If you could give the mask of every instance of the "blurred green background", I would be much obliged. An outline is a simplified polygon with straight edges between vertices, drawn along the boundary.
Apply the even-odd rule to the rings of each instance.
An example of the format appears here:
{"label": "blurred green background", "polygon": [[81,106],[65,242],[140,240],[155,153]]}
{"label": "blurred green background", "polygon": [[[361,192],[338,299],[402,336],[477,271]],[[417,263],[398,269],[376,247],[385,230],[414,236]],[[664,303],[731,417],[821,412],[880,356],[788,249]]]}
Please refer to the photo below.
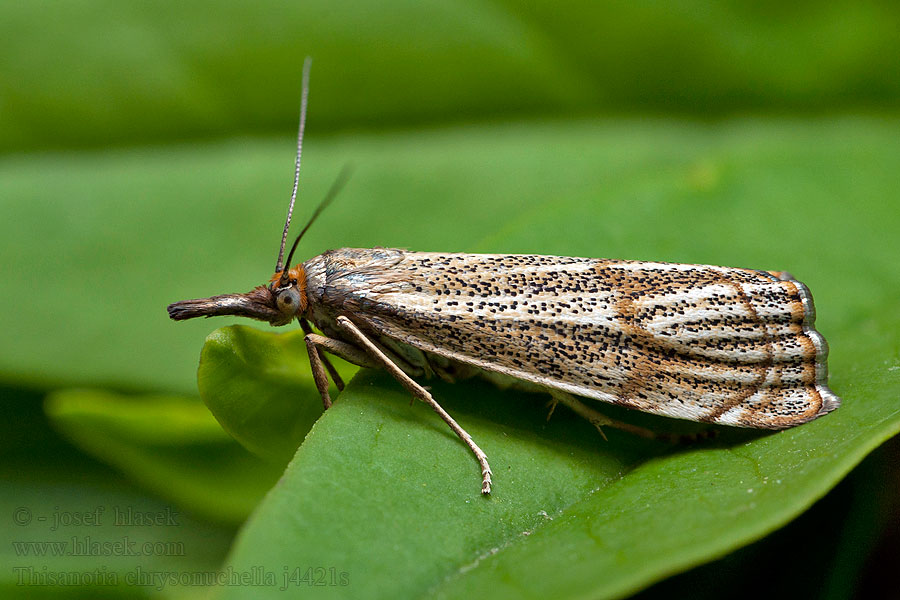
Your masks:
{"label": "blurred green background", "polygon": [[[206,334],[231,320],[171,323],[163,309],[174,300],[249,289],[270,277],[290,190],[302,60],[314,57],[300,199],[295,218],[302,221],[346,162],[356,166],[354,178],[297,251],[304,258],[333,247],[382,245],[445,251],[533,252],[788,269],[811,286],[837,364],[880,367],[895,401],[900,377],[897,312],[900,209],[900,7],[894,2],[422,2],[124,2],[8,2],[0,6],[0,299],[3,480],[0,590],[5,595],[80,595],[85,584],[102,584],[114,573],[135,575],[133,583],[95,588],[96,597],[203,595],[200,583],[141,581],[141,573],[207,572],[221,565],[243,521],[283,472],[284,462],[258,460],[224,432],[197,396],[196,364]],[[899,554],[898,445],[893,440],[872,454],[842,483],[793,524],[719,561],[661,582],[643,592],[648,598],[700,590],[744,589],[759,577],[759,563],[798,552],[815,540],[815,563],[830,568],[805,589],[791,570],[773,569],[770,586],[829,598],[874,591],[891,575],[878,567]],[[92,538],[96,542],[129,541],[152,545],[139,557],[89,545],[80,556],[27,543]],[[302,354],[288,348],[275,381],[297,366],[292,385],[310,387]],[[831,366],[841,395],[872,381]],[[175,511],[175,525],[137,524],[133,515],[165,519]],[[631,590],[649,586],[675,571],[650,573]],[[86,572],[94,578],[65,584],[51,577]],[[863,333],[882,342],[876,354],[861,342]],[[117,507],[132,515],[113,525]],[[899,428],[896,407],[884,420]]]}

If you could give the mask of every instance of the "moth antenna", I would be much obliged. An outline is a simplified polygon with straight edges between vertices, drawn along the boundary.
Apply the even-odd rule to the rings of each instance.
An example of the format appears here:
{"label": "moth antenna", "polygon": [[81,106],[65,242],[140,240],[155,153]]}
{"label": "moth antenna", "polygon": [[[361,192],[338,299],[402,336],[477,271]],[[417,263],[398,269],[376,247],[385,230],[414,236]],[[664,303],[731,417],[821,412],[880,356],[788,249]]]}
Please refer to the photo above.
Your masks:
{"label": "moth antenna", "polygon": [[[290,266],[292,258],[300,240],[316,219],[335,198],[350,178],[353,169],[351,165],[346,164],[342,169],[322,200],[304,227],[298,235],[293,244],[284,265]],[[280,285],[284,285],[287,281],[288,275],[286,268],[281,277]]]}
{"label": "moth antenna", "polygon": [[293,210],[299,186],[300,169],[301,165],[302,145],[304,134],[308,99],[309,81],[309,75],[311,64],[311,57],[307,56],[304,61],[302,80],[301,107],[300,118],[297,142],[297,153],[295,163],[295,173],[291,198],[282,237],[281,245],[275,269],[276,273],[283,269],[283,258],[287,237],[291,222]]}

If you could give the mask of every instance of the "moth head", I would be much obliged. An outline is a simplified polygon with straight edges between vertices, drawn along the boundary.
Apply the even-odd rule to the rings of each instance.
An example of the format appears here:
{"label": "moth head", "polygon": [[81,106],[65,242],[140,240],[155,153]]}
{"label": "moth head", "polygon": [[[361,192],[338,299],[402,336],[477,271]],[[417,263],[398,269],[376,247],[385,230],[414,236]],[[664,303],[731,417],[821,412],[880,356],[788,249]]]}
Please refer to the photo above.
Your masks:
{"label": "moth head", "polygon": [[300,127],[298,132],[294,182],[274,274],[268,286],[259,286],[245,294],[228,294],[198,299],[186,300],[170,304],[167,308],[170,318],[176,320],[227,315],[247,317],[268,322],[275,326],[286,325],[296,318],[302,318],[307,310],[306,275],[302,264],[287,269],[300,240],[318,216],[331,202],[348,179],[350,168],[345,166],[309,220],[296,238],[285,261],[284,254],[294,206],[298,191],[302,144],[306,115],[310,61],[309,57],[304,61],[301,103]]}
{"label": "moth head", "polygon": [[302,263],[292,268],[277,272],[271,278],[269,287],[274,299],[275,307],[285,322],[272,322],[273,325],[285,324],[297,317],[302,317],[307,308],[308,302],[306,292],[306,276]]}
{"label": "moth head", "polygon": [[304,314],[308,305],[306,293],[306,277],[302,264],[295,267],[277,272],[273,276],[268,286],[259,286],[247,293],[227,294],[204,298],[181,301],[168,305],[168,315],[174,320],[185,320],[198,317],[227,316],[240,316],[268,322],[275,327],[285,325]]}

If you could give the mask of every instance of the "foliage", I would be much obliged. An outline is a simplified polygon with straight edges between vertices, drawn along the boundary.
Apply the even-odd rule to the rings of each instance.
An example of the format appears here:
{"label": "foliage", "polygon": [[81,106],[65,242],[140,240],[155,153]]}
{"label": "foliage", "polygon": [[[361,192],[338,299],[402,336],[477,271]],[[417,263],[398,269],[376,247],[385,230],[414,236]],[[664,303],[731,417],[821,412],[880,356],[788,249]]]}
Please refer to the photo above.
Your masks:
{"label": "foliage", "polygon": [[[900,425],[896,404],[900,382],[900,326],[897,322],[900,138],[896,4],[880,0],[807,4],[681,2],[661,7],[586,2],[471,5],[406,2],[206,2],[145,5],[82,0],[64,3],[6,3],[0,10],[0,236],[2,244],[0,386],[7,417],[0,425],[5,516],[27,507],[34,520],[3,523],[8,541],[183,543],[185,553],[137,556],[29,554],[5,542],[3,564],[71,574],[100,567],[122,579],[136,570],[180,576],[213,572],[227,560],[235,574],[249,565],[335,568],[350,581],[316,591],[350,596],[530,594],[566,597],[622,595],[755,540],[799,514]],[[832,387],[846,400],[840,411],[800,429],[768,436],[730,432],[712,444],[680,449],[610,434],[604,443],[590,427],[561,410],[547,423],[542,397],[502,392],[475,381],[435,387],[435,393],[486,447],[498,474],[493,498],[478,497],[476,468],[452,434],[383,375],[361,372],[325,416],[309,376],[300,335],[228,326],[236,320],[171,323],[163,307],[178,299],[251,289],[271,276],[292,170],[300,65],[306,53],[315,60],[298,220],[302,220],[346,162],[356,165],[354,178],[299,248],[303,257],[341,246],[394,246],[420,250],[548,253],[788,269],[811,287],[817,302],[820,328],[831,344]],[[91,597],[199,596],[202,587],[178,583],[94,587]],[[84,596],[81,585],[24,587],[10,569],[0,571],[0,596]],[[112,525],[116,506],[144,514],[179,513],[175,528]],[[40,517],[83,514],[105,508],[103,525],[50,528]],[[839,556],[863,557],[880,525],[873,521],[866,535],[839,543]],[[231,585],[224,596],[264,593],[276,586]],[[828,570],[851,580],[859,559]],[[197,398],[197,361],[202,339],[219,326],[203,349]]]}

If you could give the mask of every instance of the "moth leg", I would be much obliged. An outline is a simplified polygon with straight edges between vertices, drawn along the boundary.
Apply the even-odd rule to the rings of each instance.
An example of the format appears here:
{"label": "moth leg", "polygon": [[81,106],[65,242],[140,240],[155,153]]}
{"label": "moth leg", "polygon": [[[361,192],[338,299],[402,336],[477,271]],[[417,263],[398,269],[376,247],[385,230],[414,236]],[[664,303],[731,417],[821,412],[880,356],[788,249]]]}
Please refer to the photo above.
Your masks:
{"label": "moth leg", "polygon": [[[343,391],[345,385],[343,380],[340,375],[324,353],[320,347],[317,351],[318,356],[321,362],[327,370],[332,380],[335,384],[339,391]],[[313,333],[313,330],[308,321],[301,319],[300,322],[302,330],[307,336]]]}
{"label": "moth leg", "polygon": [[560,390],[550,390],[550,394],[554,400],[567,406],[577,414],[586,419],[597,428],[604,440],[607,439],[601,428],[607,426],[622,430],[645,438],[654,438],[659,437],[651,430],[630,424],[610,418],[593,408],[588,406],[573,396]]}
{"label": "moth leg", "polygon": [[309,332],[304,338],[306,343],[314,380],[326,410],[333,404],[328,391],[328,380],[323,363],[322,349],[329,352],[359,366],[374,368],[379,368],[381,364],[372,360],[366,352],[348,343]]}
{"label": "moth leg", "polygon": [[551,390],[551,395],[556,402],[563,403],[579,415],[585,418],[595,426],[605,440],[607,439],[601,428],[605,426],[616,428],[647,439],[656,439],[671,443],[691,443],[716,437],[716,431],[711,429],[694,433],[681,434],[675,433],[659,433],[652,430],[609,418],[598,411],[582,402],[575,397],[565,392],[557,390]]}
{"label": "moth leg", "polygon": [[556,408],[559,403],[559,401],[556,397],[551,395],[551,399],[547,405],[549,409],[546,419],[548,422],[554,413]]}
{"label": "moth leg", "polygon": [[336,320],[338,325],[357,341],[372,357],[380,362],[382,366],[412,394],[430,406],[471,450],[480,464],[482,471],[482,494],[489,494],[491,490],[491,480],[492,472],[485,454],[478,446],[471,437],[433,398],[431,394],[405,373],[395,364],[355,325],[346,316],[339,316]]}

